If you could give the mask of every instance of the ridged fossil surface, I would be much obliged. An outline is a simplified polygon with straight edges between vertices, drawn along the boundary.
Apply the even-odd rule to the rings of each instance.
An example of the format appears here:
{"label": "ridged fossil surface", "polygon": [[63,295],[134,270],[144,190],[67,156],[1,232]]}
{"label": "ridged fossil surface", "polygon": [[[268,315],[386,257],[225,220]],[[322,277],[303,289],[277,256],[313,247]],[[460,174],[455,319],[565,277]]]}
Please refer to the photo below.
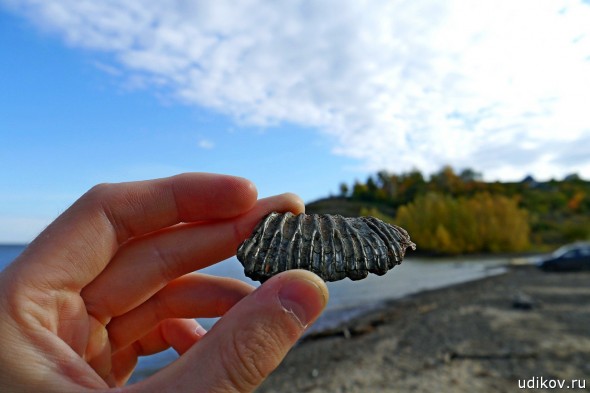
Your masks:
{"label": "ridged fossil surface", "polygon": [[415,248],[415,244],[411,242],[408,233],[402,228],[388,224],[374,217],[347,218],[337,215],[311,215],[273,212],[266,216],[257,226],[251,236],[240,245],[237,252],[237,257],[244,266],[246,275],[254,280],[263,281],[280,272],[292,269],[305,269],[314,272],[326,281],[336,281],[348,277],[353,280],[365,279],[369,272],[382,275],[402,261],[407,247]]}

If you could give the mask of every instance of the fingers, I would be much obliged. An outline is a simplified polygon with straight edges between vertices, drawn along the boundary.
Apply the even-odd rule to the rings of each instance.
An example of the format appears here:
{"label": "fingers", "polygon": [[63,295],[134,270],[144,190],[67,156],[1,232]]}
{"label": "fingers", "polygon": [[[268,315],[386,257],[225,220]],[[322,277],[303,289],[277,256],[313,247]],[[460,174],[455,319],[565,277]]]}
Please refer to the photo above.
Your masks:
{"label": "fingers", "polygon": [[161,322],[160,324],[134,343],[114,353],[112,357],[112,372],[108,379],[113,381],[115,385],[120,386],[126,383],[137,365],[138,357],[145,356],[161,352],[171,347],[180,355],[184,353],[202,338],[207,332],[195,319],[168,319]]}
{"label": "fingers", "polygon": [[239,301],[255,289],[251,286],[238,280],[211,276],[200,274],[190,274],[174,280],[148,300],[136,308],[121,316],[113,319],[107,326],[112,353],[129,345],[142,337],[164,320],[174,318],[209,318],[222,316]]}
{"label": "fingers", "polygon": [[133,240],[126,244],[101,274],[81,292],[89,312],[96,318],[106,323],[110,317],[121,315],[136,307],[159,290],[171,280],[234,255],[238,246],[251,232],[261,218],[272,211],[291,211],[298,213],[304,210],[304,205],[298,197],[292,194],[284,194],[278,196],[262,199],[257,202],[253,209],[235,219],[178,226]]}
{"label": "fingers", "polygon": [[327,303],[328,295],[325,283],[315,275],[306,271],[296,270],[282,273],[269,280],[235,306],[200,340],[199,344],[192,347],[178,360],[154,376],[137,385],[136,389],[140,390],[148,386],[157,391],[170,391],[171,385],[175,391],[187,391],[210,392],[214,391],[235,392],[249,392],[254,390],[278,365],[303,332],[306,327],[316,319]]}
{"label": "fingers", "polygon": [[[26,251],[27,258],[20,259],[31,267],[28,272],[40,281],[48,282],[60,288],[81,289],[96,277],[109,262],[119,246],[129,239],[183,222],[226,219],[237,216],[251,209],[255,202],[257,194],[254,185],[246,179],[229,176],[200,173],[190,173],[172,177],[147,181],[100,185],[93,188],[76,202],[39,236]],[[48,271],[53,277],[47,278]]]}

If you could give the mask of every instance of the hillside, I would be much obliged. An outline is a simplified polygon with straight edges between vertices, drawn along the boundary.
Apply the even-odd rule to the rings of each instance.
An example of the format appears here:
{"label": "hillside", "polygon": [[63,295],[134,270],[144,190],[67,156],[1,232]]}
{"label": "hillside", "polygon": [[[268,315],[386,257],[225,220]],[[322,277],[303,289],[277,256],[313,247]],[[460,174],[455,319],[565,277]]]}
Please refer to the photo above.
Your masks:
{"label": "hillside", "polygon": [[452,254],[476,252],[492,252],[545,251],[573,241],[590,239],[590,183],[574,174],[563,179],[540,182],[529,176],[519,182],[484,182],[481,175],[469,169],[456,174],[451,167],[444,167],[439,172],[426,177],[418,171],[396,174],[381,171],[362,182],[357,181],[352,185],[340,184],[340,196],[320,199],[306,205],[307,213],[326,213],[347,216],[371,215],[407,228],[418,244],[430,251]]}

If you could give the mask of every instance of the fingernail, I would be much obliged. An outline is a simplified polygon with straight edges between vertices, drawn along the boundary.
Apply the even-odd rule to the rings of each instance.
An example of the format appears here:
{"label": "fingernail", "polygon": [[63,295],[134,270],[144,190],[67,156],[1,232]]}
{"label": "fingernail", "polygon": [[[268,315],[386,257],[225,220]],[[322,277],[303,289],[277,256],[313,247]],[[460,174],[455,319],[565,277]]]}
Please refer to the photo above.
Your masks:
{"label": "fingernail", "polygon": [[198,324],[193,332],[197,335],[201,337],[202,337],[207,333],[206,329],[205,329],[199,324]]}
{"label": "fingernail", "polygon": [[285,282],[279,291],[278,296],[283,308],[294,315],[299,321],[304,328],[310,323],[316,319],[323,310],[326,304],[325,294],[316,283],[305,279],[292,279]]}

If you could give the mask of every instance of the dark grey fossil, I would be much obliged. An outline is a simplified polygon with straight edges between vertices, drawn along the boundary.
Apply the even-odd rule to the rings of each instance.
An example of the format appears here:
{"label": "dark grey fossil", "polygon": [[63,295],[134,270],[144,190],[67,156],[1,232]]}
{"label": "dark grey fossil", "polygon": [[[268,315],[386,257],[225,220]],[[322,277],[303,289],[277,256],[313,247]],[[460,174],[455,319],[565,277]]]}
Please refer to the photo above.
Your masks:
{"label": "dark grey fossil", "polygon": [[348,277],[353,280],[365,279],[369,272],[382,275],[402,262],[407,247],[415,248],[408,234],[403,228],[385,223],[377,218],[371,217],[346,218],[339,215],[311,215],[273,212],[266,216],[256,227],[250,237],[238,247],[237,257],[243,265],[247,276],[254,280],[264,281],[277,273],[292,269],[305,269],[314,272],[326,281],[336,281]]}

